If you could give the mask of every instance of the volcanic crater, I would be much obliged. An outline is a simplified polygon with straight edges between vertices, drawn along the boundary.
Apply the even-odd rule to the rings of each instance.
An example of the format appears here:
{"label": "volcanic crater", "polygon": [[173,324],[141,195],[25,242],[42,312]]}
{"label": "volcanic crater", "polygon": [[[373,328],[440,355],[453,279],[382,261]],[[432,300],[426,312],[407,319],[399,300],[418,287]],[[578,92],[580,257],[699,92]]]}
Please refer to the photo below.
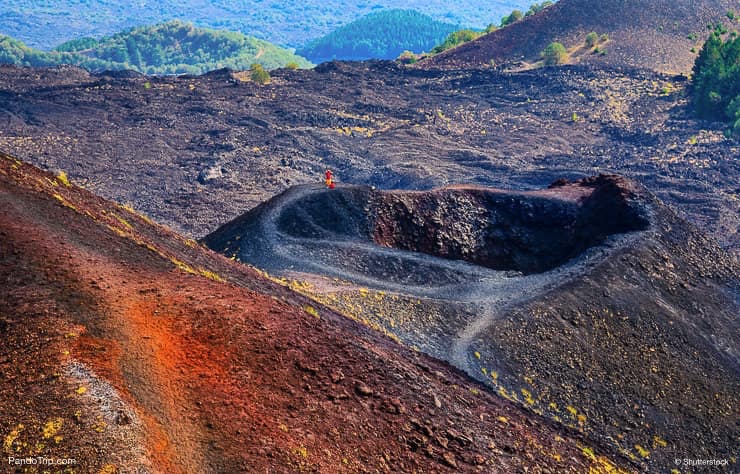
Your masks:
{"label": "volcanic crater", "polygon": [[[730,454],[735,423],[729,409],[739,392],[737,334],[726,330],[737,325],[737,303],[732,296],[739,274],[737,260],[666,207],[638,183],[613,174],[571,181],[559,180],[542,190],[512,191],[470,186],[454,186],[426,191],[382,191],[366,186],[341,185],[331,191],[320,185],[297,185],[226,224],[202,240],[208,247],[266,271],[271,277],[422,352],[451,364],[501,395],[584,433],[654,469],[671,464],[677,452],[713,456]],[[708,370],[719,376],[707,379]]]}

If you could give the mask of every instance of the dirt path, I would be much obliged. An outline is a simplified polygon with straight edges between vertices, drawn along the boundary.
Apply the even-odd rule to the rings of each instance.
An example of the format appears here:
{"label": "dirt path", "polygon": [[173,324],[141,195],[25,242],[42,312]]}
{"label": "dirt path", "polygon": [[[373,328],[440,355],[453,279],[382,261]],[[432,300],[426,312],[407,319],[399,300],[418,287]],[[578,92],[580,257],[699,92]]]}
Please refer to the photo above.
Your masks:
{"label": "dirt path", "polygon": [[[274,199],[259,221],[258,237],[250,235],[250,249],[246,254],[240,251],[239,258],[278,276],[305,273],[341,279],[359,286],[409,297],[433,300],[475,314],[474,318],[467,322],[444,342],[449,349],[443,353],[424,346],[419,349],[443,359],[476,378],[480,378],[479,370],[474,362],[471,346],[479,335],[510,309],[566,283],[589,267],[608,257],[610,253],[638,237],[640,233],[610,236],[603,245],[590,248],[576,258],[550,271],[527,275],[516,272],[494,270],[465,262],[449,260],[421,253],[405,251],[379,246],[367,241],[327,232],[328,238],[306,238],[288,234],[280,229],[279,222],[285,211],[296,205],[303,199],[326,191],[322,185],[307,185],[295,187]],[[322,227],[303,212],[302,217],[309,220],[309,226]],[[389,274],[385,268],[394,268]]]}

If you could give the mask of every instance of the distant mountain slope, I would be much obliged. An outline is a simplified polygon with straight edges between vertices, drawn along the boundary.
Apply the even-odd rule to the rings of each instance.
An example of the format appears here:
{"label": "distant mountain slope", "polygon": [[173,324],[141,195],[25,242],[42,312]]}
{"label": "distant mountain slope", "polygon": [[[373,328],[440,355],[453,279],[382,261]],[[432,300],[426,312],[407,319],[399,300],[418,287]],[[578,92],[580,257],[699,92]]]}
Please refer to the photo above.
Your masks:
{"label": "distant mountain slope", "polygon": [[492,59],[496,62],[525,60],[529,62],[539,60],[539,53],[552,41],[562,42],[570,50],[584,45],[585,36],[592,31],[610,36],[608,42],[600,47],[606,51],[605,55],[585,54],[581,60],[650,68],[664,72],[689,72],[696,54],[691,52],[693,47],[697,52],[709,32],[706,25],[719,21],[738,26],[737,19],[730,20],[726,13],[740,10],[737,0],[709,0],[698,2],[686,0],[562,0],[544,11],[423,62],[426,67],[459,67],[488,65]]}
{"label": "distant mountain slope", "polygon": [[598,447],[573,431],[561,428],[490,392],[443,363],[406,348],[267,279],[263,274],[231,261],[154,224],[145,217],[77,187],[63,177],[51,175],[0,153],[0,404],[0,433],[3,456],[75,459],[74,473],[146,472],[156,474],[298,472],[528,472],[587,472],[592,468],[626,473],[631,464],[617,454],[611,462]]}
{"label": "distant mountain slope", "polygon": [[418,53],[428,51],[443,40],[450,33],[459,28],[455,25],[436,21],[428,16],[412,10],[389,10],[367,15],[346,25],[323,37],[313,41],[296,52],[314,63],[319,63],[335,59],[346,60],[385,59],[393,59],[406,50]]}
{"label": "distant mountain slope", "polygon": [[51,66],[65,64],[77,65],[93,71],[106,70],[131,69],[150,74],[163,74],[186,73],[198,74],[221,68],[248,69],[252,63],[259,63],[268,69],[284,66],[292,62],[301,67],[311,67],[310,63],[301,57],[267,42],[238,33],[198,28],[179,21],[172,21],[156,25],[137,28],[98,40],[87,38],[70,41],[59,46],[53,52],[45,52],[33,49],[12,38],[0,36],[0,63],[33,66]]}
{"label": "distant mountain slope", "polygon": [[346,0],[308,0],[301,2],[264,2],[260,0],[164,0],[153,2],[118,0],[56,0],[52,2],[41,2],[29,0],[3,0],[0,4],[0,32],[17,38],[34,47],[49,49],[67,40],[88,36],[99,37],[112,34],[127,28],[175,19],[191,21],[199,26],[238,31],[281,45],[299,47],[362,16],[382,9],[409,8],[425,13],[440,21],[482,28],[516,8],[526,10],[531,0],[493,0],[482,2],[467,0],[452,2],[448,0],[377,0],[370,2],[354,2]]}

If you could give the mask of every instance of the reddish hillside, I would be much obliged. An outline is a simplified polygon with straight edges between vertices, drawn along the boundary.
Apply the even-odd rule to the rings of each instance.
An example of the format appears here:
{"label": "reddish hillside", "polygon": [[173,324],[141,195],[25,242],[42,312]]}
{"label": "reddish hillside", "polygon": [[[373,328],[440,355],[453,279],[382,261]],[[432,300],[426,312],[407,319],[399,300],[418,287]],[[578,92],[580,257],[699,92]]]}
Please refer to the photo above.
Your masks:
{"label": "reddish hillside", "polygon": [[[729,25],[733,22],[727,18],[727,12],[739,10],[737,2],[730,0],[710,0],[698,2],[683,0],[562,0],[540,13],[424,61],[422,67],[437,67],[456,68],[486,66],[493,60],[497,63],[522,60],[530,62],[539,60],[539,54],[551,41],[559,41],[584,61],[649,68],[664,72],[677,73],[690,71],[695,57],[692,48],[698,50],[708,34],[707,25],[719,21]],[[575,49],[584,45],[585,36],[592,31],[609,34],[609,40],[599,47],[606,50],[606,55],[597,55]]]}
{"label": "reddish hillside", "polygon": [[[493,395],[444,364],[404,348],[322,307],[309,307],[308,300],[125,209],[5,155],[0,155],[0,329],[4,338],[0,350],[0,422],[3,456],[76,459],[75,472],[129,472],[133,469],[158,472],[358,472],[510,472],[548,467],[559,472],[583,472],[590,468],[605,469],[612,464],[594,452],[582,438]],[[25,472],[20,464],[9,472]]]}

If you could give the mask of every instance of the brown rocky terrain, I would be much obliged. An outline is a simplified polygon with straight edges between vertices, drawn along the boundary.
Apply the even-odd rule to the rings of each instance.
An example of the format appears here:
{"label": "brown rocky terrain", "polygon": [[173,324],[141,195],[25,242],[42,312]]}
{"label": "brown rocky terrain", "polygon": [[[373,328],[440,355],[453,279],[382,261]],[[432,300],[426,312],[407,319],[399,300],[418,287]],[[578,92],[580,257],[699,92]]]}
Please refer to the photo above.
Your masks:
{"label": "brown rocky terrain", "polygon": [[739,145],[723,137],[721,125],[694,120],[686,99],[685,80],[642,70],[575,66],[511,73],[482,70],[433,71],[411,70],[386,62],[374,63],[328,63],[310,71],[275,71],[270,86],[241,81],[242,74],[223,71],[200,77],[155,77],[89,74],[74,68],[40,70],[0,67],[0,148],[49,170],[65,170],[72,180],[102,195],[133,206],[150,217],[192,237],[200,237],[293,184],[319,182],[326,167],[334,169],[340,181],[394,189],[425,189],[457,182],[514,189],[535,189],[562,177],[575,178],[611,171],[637,179],[666,202],[729,247],[738,247]]}
{"label": "brown rocky terrain", "polygon": [[[704,0],[700,2],[685,0],[560,0],[555,5],[522,20],[422,62],[421,67],[463,68],[489,66],[492,60],[497,64],[520,62],[533,63],[540,60],[540,53],[551,41],[561,42],[572,54],[572,61],[615,66],[642,67],[673,74],[689,73],[697,54],[709,33],[708,25],[720,22],[734,30],[738,29],[738,20],[728,18],[727,12],[739,13],[738,2],[731,0]],[[608,35],[609,39],[599,44],[599,50],[605,50],[606,54],[595,54],[583,45],[586,35],[592,31]]]}
{"label": "brown rocky terrain", "polygon": [[675,459],[725,459],[725,472],[734,470],[740,388],[740,345],[737,316],[740,312],[740,266],[734,256],[722,250],[715,241],[681,219],[640,186],[621,177],[604,175],[571,182],[561,180],[544,189],[526,192],[462,186],[423,191],[381,191],[361,186],[341,186],[331,191],[319,185],[295,187],[216,230],[203,241],[211,248],[263,269],[298,290],[414,348],[454,365],[502,396],[583,433],[598,444],[618,450],[650,472],[665,472],[675,468]]}
{"label": "brown rocky terrain", "polygon": [[8,465],[6,457],[74,459],[73,472],[204,472],[586,472],[624,472],[635,466],[612,450],[595,447],[577,431],[557,425],[491,393],[444,363],[410,350],[275,283],[247,267],[234,263],[128,210],[3,154],[0,158],[0,364],[0,431],[3,453],[2,472],[42,472],[46,467]]}

